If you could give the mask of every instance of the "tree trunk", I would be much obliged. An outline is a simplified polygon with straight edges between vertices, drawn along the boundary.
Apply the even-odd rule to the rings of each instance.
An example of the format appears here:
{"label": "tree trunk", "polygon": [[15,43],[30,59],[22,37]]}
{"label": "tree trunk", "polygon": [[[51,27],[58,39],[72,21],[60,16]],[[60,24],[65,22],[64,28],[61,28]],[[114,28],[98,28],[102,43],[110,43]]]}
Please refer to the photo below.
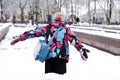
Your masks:
{"label": "tree trunk", "polygon": [[111,20],[112,12],[113,4],[113,0],[107,0],[108,9],[107,18],[106,16],[107,20],[107,24],[111,24]]}
{"label": "tree trunk", "polygon": [[21,13],[21,22],[24,23],[24,13],[22,8]]}

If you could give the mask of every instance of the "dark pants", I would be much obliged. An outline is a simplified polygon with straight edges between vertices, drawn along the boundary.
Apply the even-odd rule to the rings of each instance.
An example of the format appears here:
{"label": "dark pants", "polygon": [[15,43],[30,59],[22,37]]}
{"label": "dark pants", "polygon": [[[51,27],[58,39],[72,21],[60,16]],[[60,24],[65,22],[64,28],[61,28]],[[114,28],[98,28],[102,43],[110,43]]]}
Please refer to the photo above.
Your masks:
{"label": "dark pants", "polygon": [[66,65],[67,61],[63,59],[59,58],[52,58],[45,61],[45,73],[51,73],[54,72],[52,73],[62,74],[66,73]]}

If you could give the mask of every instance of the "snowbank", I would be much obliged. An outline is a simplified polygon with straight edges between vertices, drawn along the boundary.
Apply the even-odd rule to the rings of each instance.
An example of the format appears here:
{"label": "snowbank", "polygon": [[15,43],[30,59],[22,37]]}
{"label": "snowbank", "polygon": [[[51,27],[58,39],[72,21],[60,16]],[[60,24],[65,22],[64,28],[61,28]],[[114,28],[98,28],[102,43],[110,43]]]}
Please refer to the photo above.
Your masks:
{"label": "snowbank", "polygon": [[9,27],[12,25],[10,23],[6,23],[4,24],[0,24],[0,41],[1,41],[9,30]]}

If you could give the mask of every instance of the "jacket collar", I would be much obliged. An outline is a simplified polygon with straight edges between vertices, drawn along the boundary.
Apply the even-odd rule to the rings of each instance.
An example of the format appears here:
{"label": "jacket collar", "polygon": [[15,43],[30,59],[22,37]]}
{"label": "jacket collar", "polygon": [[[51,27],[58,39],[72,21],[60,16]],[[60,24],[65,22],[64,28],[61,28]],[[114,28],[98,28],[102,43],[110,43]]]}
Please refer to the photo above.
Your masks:
{"label": "jacket collar", "polygon": [[56,22],[51,22],[51,25],[55,27],[56,28],[60,27],[61,24],[64,28],[65,23],[64,25],[64,23],[59,21],[54,21]]}

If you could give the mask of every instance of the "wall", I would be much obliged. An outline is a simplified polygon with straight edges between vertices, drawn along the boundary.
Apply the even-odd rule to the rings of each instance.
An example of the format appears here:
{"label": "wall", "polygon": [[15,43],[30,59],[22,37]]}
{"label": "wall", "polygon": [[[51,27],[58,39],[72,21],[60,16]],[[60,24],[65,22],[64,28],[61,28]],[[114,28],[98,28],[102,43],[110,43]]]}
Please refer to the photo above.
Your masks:
{"label": "wall", "polygon": [[85,33],[75,32],[76,34],[80,39],[81,41],[82,39],[82,43],[83,42],[94,47],[98,48],[111,53],[115,55],[120,55],[120,39],[117,39],[106,37],[94,35],[89,34]]}
{"label": "wall", "polygon": [[9,30],[9,27],[11,26],[7,26],[7,27],[1,29],[0,32],[0,41],[3,39]]}

